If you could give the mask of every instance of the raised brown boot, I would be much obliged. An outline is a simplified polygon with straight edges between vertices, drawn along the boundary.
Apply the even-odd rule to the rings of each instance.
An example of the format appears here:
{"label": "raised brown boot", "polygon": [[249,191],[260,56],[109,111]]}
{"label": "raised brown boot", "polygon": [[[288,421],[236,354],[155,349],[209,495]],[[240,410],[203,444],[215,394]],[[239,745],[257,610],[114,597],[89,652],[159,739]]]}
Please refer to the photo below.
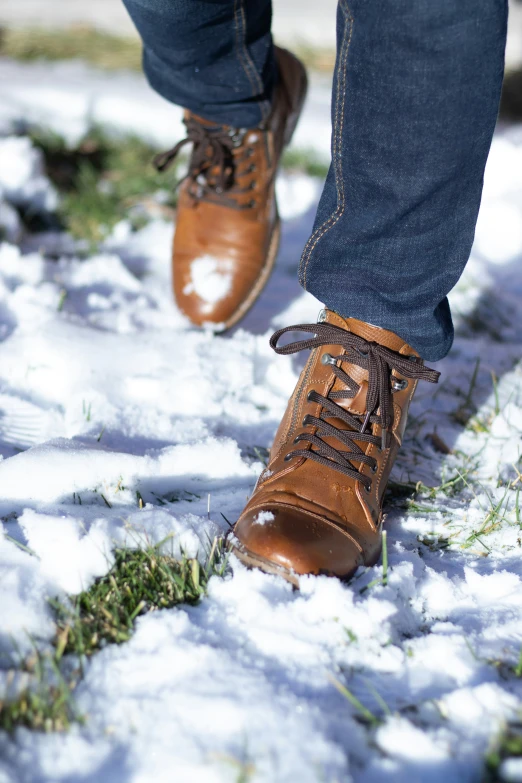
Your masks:
{"label": "raised brown boot", "polygon": [[299,60],[287,50],[276,48],[279,77],[269,118],[261,127],[251,129],[217,125],[187,111],[184,119],[187,129],[187,137],[170,151],[157,157],[156,164],[160,171],[167,167],[184,144],[193,143],[188,175],[180,190],[173,250],[173,280],[175,300],[181,311],[196,325],[207,325],[218,331],[231,327],[241,318],[256,300],[266,283],[273,267],[279,244],[280,227],[275,194],[275,176],[283,148],[291,139],[304,102],[307,86],[306,72]]}
{"label": "raised brown boot", "polygon": [[[324,311],[322,321],[316,324],[293,326],[277,331],[270,340],[277,353],[288,354],[308,348],[314,349],[301,375],[275,438],[267,468],[261,474],[253,494],[235,526],[234,552],[245,564],[279,574],[298,586],[298,574],[325,574],[349,579],[360,565],[375,565],[381,553],[382,501],[391,470],[403,437],[409,405],[419,379],[437,383],[439,373],[424,366],[417,353],[393,332],[353,319],[345,319],[330,311]],[[282,334],[295,331],[310,332],[310,338],[278,348],[277,343]]]}

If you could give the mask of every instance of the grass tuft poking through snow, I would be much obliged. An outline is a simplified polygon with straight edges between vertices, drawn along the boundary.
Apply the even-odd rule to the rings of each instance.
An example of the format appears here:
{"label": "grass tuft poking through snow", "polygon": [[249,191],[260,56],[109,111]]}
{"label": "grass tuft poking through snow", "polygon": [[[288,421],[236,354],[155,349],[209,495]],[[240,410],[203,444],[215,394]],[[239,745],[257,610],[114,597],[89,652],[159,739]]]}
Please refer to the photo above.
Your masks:
{"label": "grass tuft poking through snow", "polygon": [[48,732],[67,731],[73,722],[84,723],[86,718],[75,708],[73,692],[84,673],[84,660],[108,644],[127,642],[133,634],[136,618],[154,610],[171,608],[180,604],[196,605],[206,592],[209,579],[214,575],[223,576],[228,566],[228,549],[223,539],[215,538],[204,566],[195,558],[182,557],[178,559],[162,552],[167,540],[142,548],[119,548],[114,551],[114,565],[106,575],[95,580],[90,588],[66,600],[53,598],[49,602],[54,612],[57,627],[53,651],[40,652],[35,645],[34,652],[15,669],[10,669],[6,679],[3,698],[0,702],[0,730],[11,733],[19,727]]}
{"label": "grass tuft poking through snow", "polygon": [[58,600],[53,600],[52,605],[57,615],[58,630],[55,644],[58,658],[67,653],[73,653],[81,657],[90,655],[108,643],[121,643],[130,640],[137,616],[157,609],[170,608],[182,603],[196,605],[205,593],[209,578],[215,574],[222,576],[227,564],[223,543],[215,539],[205,565],[201,567],[197,559],[184,557],[180,560],[161,552],[164,542],[141,549],[119,548],[114,553],[114,565],[108,573],[94,582],[90,588],[71,598],[67,604]]}
{"label": "grass tuft poking through snow", "polygon": [[[60,194],[58,217],[62,226],[75,238],[85,240],[92,246],[104,240],[121,219],[129,219],[134,230],[141,227],[155,217],[172,218],[177,197],[175,189],[179,169],[177,161],[167,173],[158,173],[152,162],[157,149],[134,135],[112,136],[95,127],[73,148],[68,147],[63,138],[47,131],[34,129],[31,134],[32,142],[43,154],[46,174]],[[34,221],[35,216],[31,213],[28,218]],[[40,222],[46,217],[38,216]]]}
{"label": "grass tuft poking through snow", "polygon": [[282,165],[285,171],[297,173],[304,173],[312,177],[316,177],[322,179],[326,178],[329,166],[325,162],[323,157],[311,148],[306,149],[300,148],[286,148],[283,154]]}
{"label": "grass tuft poking through snow", "polygon": [[87,25],[76,25],[67,29],[17,28],[2,28],[0,39],[0,55],[23,61],[48,60],[54,61],[81,58],[99,67],[109,70],[121,68],[140,70],[142,57],[140,39],[113,35],[96,29]]}
{"label": "grass tuft poking through snow", "polygon": [[509,724],[497,739],[495,745],[486,758],[486,771],[483,783],[500,783],[508,781],[518,781],[522,779],[522,722]]}
{"label": "grass tuft poking through snow", "polygon": [[[72,722],[83,723],[84,719],[78,712],[73,699],[73,692],[77,684],[78,669],[66,677],[58,667],[62,652],[58,651],[53,655],[48,652],[42,653],[35,648],[34,654],[25,660],[19,672],[11,668],[8,672],[4,698],[0,702],[0,729],[10,733],[20,726],[37,731],[56,732],[68,730]],[[11,697],[11,688],[17,693]],[[29,679],[27,685],[22,681]]]}

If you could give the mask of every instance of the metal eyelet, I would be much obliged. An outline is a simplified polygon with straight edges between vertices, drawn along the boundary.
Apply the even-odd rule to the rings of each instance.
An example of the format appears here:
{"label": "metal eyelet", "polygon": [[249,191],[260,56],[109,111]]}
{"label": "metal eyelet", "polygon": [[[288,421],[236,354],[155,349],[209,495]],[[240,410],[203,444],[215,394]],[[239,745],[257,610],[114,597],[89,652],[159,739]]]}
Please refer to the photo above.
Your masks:
{"label": "metal eyelet", "polygon": [[228,133],[228,134],[232,141],[233,147],[237,148],[243,143],[243,139],[246,133],[246,129],[240,128],[231,128]]}
{"label": "metal eyelet", "polygon": [[255,190],[257,186],[257,182],[254,180],[253,180],[250,185],[250,189],[253,190]]}
{"label": "metal eyelet", "polygon": [[370,483],[370,485],[366,485],[365,483],[364,488],[365,492],[368,494],[370,494],[372,488]]}
{"label": "metal eyelet", "polygon": [[305,427],[308,426],[308,420],[307,422],[308,416],[308,414],[303,417],[302,424],[301,426]]}
{"label": "metal eyelet", "polygon": [[392,387],[392,393],[395,392],[401,391],[407,388],[408,386],[408,380],[406,379],[399,379],[393,378],[391,383]]}
{"label": "metal eyelet", "polygon": [[248,169],[248,173],[253,173],[257,171],[257,167],[255,164],[251,164]]}
{"label": "metal eyelet", "polygon": [[356,348],[356,350],[361,356],[366,357],[369,355],[369,351],[364,351],[358,348]]}
{"label": "metal eyelet", "polygon": [[312,390],[308,392],[307,397],[307,401],[309,402],[313,402],[313,399],[312,401],[311,396],[314,392],[314,390]]}
{"label": "metal eyelet", "polygon": [[298,436],[294,439],[293,443],[295,444],[298,444],[300,441],[300,436]]}
{"label": "metal eyelet", "polygon": [[294,455],[290,452],[286,454],[284,458],[284,461],[287,462],[291,459],[292,459]]}
{"label": "metal eyelet", "polygon": [[248,208],[252,208],[256,206],[256,201],[254,200],[250,200],[247,205]]}
{"label": "metal eyelet", "polygon": [[377,463],[374,465],[370,467],[372,473],[376,473],[378,469],[378,465]]}
{"label": "metal eyelet", "polygon": [[324,365],[334,365],[336,364],[336,360],[329,353],[325,353],[321,358],[321,363]]}

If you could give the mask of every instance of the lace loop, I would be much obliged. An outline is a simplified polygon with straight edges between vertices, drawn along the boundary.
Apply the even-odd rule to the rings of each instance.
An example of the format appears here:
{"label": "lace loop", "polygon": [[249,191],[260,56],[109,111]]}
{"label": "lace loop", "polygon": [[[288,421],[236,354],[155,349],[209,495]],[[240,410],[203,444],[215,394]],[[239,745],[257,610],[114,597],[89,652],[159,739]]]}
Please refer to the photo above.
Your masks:
{"label": "lace loop", "polygon": [[238,203],[237,197],[251,189],[251,183],[241,189],[237,184],[238,178],[250,172],[246,169],[243,173],[239,169],[240,164],[250,156],[250,148],[241,149],[247,130],[220,126],[207,126],[193,116],[183,119],[187,129],[187,137],[180,141],[171,149],[156,155],[153,162],[158,171],[162,172],[169,168],[184,147],[191,143],[193,147],[187,175],[176,184],[176,189],[186,178],[192,183],[189,192],[195,201],[206,200],[217,202],[238,209],[250,208],[256,202]]}
{"label": "lace loop", "polygon": [[[437,383],[441,373],[423,365],[417,357],[405,356],[378,343],[367,340],[332,324],[324,322],[315,324],[302,324],[283,328],[275,332],[270,339],[270,345],[278,354],[287,355],[306,349],[313,349],[328,345],[340,345],[344,352],[336,356],[328,354],[328,361],[334,374],[346,388],[340,391],[331,391],[326,397],[313,390],[308,394],[309,401],[318,403],[322,408],[319,416],[306,415],[302,425],[316,427],[316,433],[301,433],[297,438],[310,444],[308,449],[297,449],[289,453],[289,458],[298,456],[317,461],[363,483],[366,489],[371,489],[371,479],[356,469],[353,463],[366,464],[373,470],[376,464],[374,458],[364,453],[357,442],[371,443],[383,450],[388,447],[388,433],[393,421],[393,370],[410,379]],[[344,361],[358,366],[369,372],[365,414],[351,413],[336,403],[335,399],[352,399],[360,389],[360,385],[341,368]],[[299,332],[312,333],[312,337],[278,347],[279,338],[287,332]],[[337,449],[325,441],[324,437],[334,438],[346,447],[347,451]],[[341,429],[328,422],[327,418],[334,418],[345,423],[349,429]],[[368,431],[369,425],[378,425],[381,429],[381,438]]]}

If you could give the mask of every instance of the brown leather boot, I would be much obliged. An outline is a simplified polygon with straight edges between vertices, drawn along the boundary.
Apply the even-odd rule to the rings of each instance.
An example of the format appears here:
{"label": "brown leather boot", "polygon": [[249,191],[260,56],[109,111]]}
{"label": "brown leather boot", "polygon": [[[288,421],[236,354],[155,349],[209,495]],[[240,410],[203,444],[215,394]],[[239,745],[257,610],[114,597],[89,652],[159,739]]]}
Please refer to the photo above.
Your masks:
{"label": "brown leather boot", "polygon": [[[360,565],[375,565],[381,553],[382,500],[392,467],[403,437],[409,405],[419,379],[437,383],[439,373],[424,366],[417,353],[393,332],[353,319],[345,319],[330,311],[324,311],[318,324],[293,326],[277,331],[270,340],[277,353],[288,354],[307,348],[314,349],[303,370],[275,438],[267,468],[261,474],[253,494],[235,526],[234,552],[245,564],[279,574],[298,586],[298,574],[326,574],[348,579]],[[282,333],[302,330],[311,334],[309,339],[276,347]]]}
{"label": "brown leather boot", "polygon": [[307,81],[305,69],[298,59],[284,49],[276,48],[279,77],[269,118],[262,126],[253,129],[219,126],[189,112],[184,115],[188,137],[171,150],[155,158],[160,171],[167,167],[185,143],[191,142],[193,146],[188,175],[180,190],[173,250],[173,280],[175,300],[181,311],[196,325],[207,325],[218,331],[231,327],[245,314],[260,294],[268,279],[278,250],[280,230],[275,193],[275,176],[284,146],[289,143],[297,123],[306,95]]}

